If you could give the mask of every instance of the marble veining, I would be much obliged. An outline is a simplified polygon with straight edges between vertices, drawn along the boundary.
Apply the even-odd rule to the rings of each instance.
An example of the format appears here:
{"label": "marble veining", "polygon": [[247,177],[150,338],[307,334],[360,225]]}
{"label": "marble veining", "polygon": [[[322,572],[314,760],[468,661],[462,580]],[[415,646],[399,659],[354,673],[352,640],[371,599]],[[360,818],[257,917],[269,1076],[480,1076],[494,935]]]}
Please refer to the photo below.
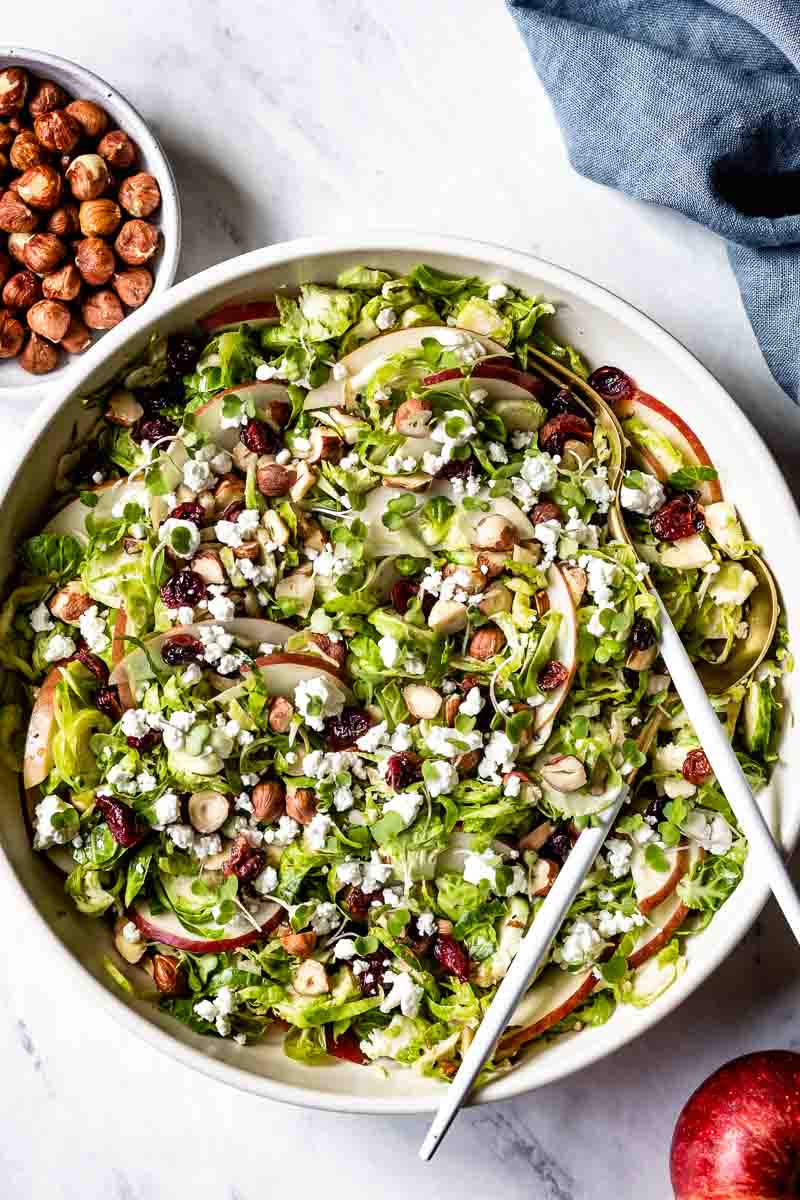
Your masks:
{"label": "marble veining", "polygon": [[[641,206],[572,174],[552,115],[501,0],[299,0],[233,6],[223,0],[83,0],[70,11],[53,0],[3,11],[3,40],[73,57],[113,81],[154,125],[176,167],[185,219],[182,277],[239,252],[296,235],[393,227],[440,230],[509,244],[541,254],[606,285],[655,317],[698,355],[752,416],[791,479],[800,479],[799,416],[770,379],[740,304],[722,247],[713,237],[674,214]],[[517,1101],[464,1113],[431,1167],[414,1158],[426,1124],[422,1118],[385,1120],[302,1112],[232,1092],[167,1060],[122,1031],[74,995],[27,913],[0,887],[7,950],[0,961],[0,1129],[0,1191],[16,1200],[160,1200],[258,1200],[273,1195],[435,1200],[667,1200],[666,1158],[673,1120],[685,1097],[713,1067],[739,1052],[776,1045],[797,1047],[797,951],[772,904],[734,954],[691,999],[650,1033],[594,1067]],[[12,452],[18,402],[10,402],[0,454]]]}

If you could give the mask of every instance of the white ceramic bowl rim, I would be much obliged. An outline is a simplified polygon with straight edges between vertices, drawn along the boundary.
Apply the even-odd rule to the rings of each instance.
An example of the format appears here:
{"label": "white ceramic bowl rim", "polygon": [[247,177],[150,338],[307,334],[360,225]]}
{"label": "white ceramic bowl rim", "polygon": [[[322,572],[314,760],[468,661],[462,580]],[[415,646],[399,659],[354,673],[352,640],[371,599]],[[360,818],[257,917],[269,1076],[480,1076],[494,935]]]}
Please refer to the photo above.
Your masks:
{"label": "white ceramic bowl rim", "polygon": [[[716,393],[716,400],[724,409],[732,444],[749,443],[757,456],[762,485],[776,495],[778,504],[796,517],[794,501],[782,475],[754,428],[717,381],[678,341],[645,315],[602,287],[532,255],[473,240],[413,231],[389,231],[347,236],[303,238],[254,251],[208,269],[168,290],[111,332],[81,360],[80,368],[42,403],[28,423],[15,464],[0,475],[0,496],[4,497],[53,416],[82,386],[103,361],[181,304],[263,269],[275,268],[326,255],[346,255],[359,262],[367,255],[380,265],[381,252],[455,257],[493,265],[500,271],[516,271],[573,292],[619,320],[683,372],[706,394]],[[0,857],[3,872],[48,939],[48,952],[56,952],[68,966],[77,985],[131,1032],[178,1061],[241,1090],[298,1106],[377,1115],[406,1115],[435,1110],[438,1100],[436,1095],[385,1098],[333,1093],[290,1085],[251,1073],[187,1046],[146,1020],[89,974],[34,907],[3,848]],[[721,963],[757,916],[769,895],[767,882],[759,882],[746,903],[738,902],[734,935],[718,939],[694,968],[694,977],[689,981],[690,970],[651,1008],[639,1012],[635,1028],[621,1029],[611,1045],[592,1046],[569,1070],[582,1068],[629,1042],[672,1010]],[[530,1089],[521,1071],[511,1071],[477,1094],[475,1104],[510,1098]],[[537,1078],[537,1087],[570,1073],[557,1065],[557,1061]]]}
{"label": "white ceramic bowl rim", "polygon": [[[44,76],[44,69],[72,76],[91,85],[90,89],[102,94],[113,103],[113,117],[144,153],[145,160],[154,160],[149,165],[158,179],[162,197],[162,224],[170,235],[162,237],[162,246],[154,274],[153,290],[144,307],[154,298],[168,289],[174,281],[177,272],[182,242],[181,213],[177,185],[170,161],[158,138],[136,108],[114,87],[101,77],[77,62],[29,47],[0,45],[0,63],[8,59],[20,59],[34,75]],[[61,367],[58,377],[50,380],[50,386],[61,386],[62,382],[71,389],[79,378],[78,359],[70,359]],[[35,377],[32,383],[7,389],[9,396],[22,399],[33,393],[40,393],[48,384],[48,377]],[[130,313],[122,323],[129,329]],[[0,396],[5,392],[0,375]],[[106,340],[108,333],[95,344]]]}

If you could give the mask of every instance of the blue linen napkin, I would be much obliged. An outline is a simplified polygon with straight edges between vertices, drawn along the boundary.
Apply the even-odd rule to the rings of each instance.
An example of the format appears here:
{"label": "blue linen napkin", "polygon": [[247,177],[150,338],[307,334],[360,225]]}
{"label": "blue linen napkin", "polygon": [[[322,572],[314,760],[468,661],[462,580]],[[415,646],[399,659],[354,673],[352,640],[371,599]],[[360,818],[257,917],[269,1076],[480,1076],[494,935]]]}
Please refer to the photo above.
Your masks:
{"label": "blue linen napkin", "polygon": [[676,209],[724,237],[744,303],[767,363],[780,386],[800,403],[800,5],[789,0],[506,0],[559,120],[572,164],[579,173],[642,200]]}

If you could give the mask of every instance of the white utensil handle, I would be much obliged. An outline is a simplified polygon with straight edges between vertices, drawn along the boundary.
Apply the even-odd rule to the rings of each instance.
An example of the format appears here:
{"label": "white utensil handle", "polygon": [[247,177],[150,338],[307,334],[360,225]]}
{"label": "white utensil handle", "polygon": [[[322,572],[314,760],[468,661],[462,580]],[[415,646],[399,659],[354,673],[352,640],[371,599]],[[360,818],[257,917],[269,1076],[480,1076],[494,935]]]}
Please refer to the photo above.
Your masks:
{"label": "white utensil handle", "polygon": [[783,859],[729,740],[725,729],[714,709],[674,626],[660,598],[656,595],[662,623],[661,654],[689,718],[721,788],[742,829],[782,911],[796,939],[800,944],[800,901]]}
{"label": "white utensil handle", "polygon": [[615,821],[624,798],[624,794],[600,816],[598,825],[583,830],[571,851],[551,890],[547,895],[494,997],[456,1074],[450,1084],[418,1154],[423,1161],[429,1161],[432,1157],[506,1027],[513,1012],[545,958],[552,942]]}

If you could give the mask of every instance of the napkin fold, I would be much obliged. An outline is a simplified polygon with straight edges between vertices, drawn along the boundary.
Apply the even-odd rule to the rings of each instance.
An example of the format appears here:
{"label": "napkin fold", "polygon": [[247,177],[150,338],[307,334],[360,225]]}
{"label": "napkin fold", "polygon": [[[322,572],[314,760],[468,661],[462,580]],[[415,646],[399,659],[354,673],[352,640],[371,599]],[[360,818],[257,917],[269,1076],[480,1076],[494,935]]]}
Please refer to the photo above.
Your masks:
{"label": "napkin fold", "polygon": [[747,312],[768,365],[780,386],[800,404],[800,7],[791,0],[506,0],[560,123],[572,166],[588,178],[620,190],[637,199],[676,209],[723,237]]}

